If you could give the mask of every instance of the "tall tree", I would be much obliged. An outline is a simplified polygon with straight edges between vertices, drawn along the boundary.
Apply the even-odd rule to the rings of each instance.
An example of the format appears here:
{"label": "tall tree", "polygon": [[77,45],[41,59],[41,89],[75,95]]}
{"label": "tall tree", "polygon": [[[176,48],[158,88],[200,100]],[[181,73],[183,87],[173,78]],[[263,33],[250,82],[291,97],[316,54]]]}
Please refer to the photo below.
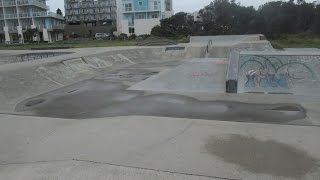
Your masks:
{"label": "tall tree", "polygon": [[59,7],[56,11],[56,14],[58,14],[62,16],[63,16],[63,14],[60,8]]}
{"label": "tall tree", "polygon": [[185,36],[192,35],[193,30],[195,25],[193,18],[191,15],[183,12],[179,12],[181,13],[178,13],[169,18],[161,20],[160,25],[161,26],[156,26],[152,29],[151,34],[156,36],[175,37],[180,36],[178,35]]}

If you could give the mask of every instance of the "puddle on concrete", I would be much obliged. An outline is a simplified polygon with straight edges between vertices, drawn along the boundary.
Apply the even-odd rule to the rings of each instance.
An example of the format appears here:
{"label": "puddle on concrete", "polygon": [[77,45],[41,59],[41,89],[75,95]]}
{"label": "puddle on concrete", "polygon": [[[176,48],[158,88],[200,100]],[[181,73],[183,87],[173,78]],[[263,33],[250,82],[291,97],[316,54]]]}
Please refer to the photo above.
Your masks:
{"label": "puddle on concrete", "polygon": [[295,148],[286,144],[280,143],[273,140],[263,141],[255,139],[255,138],[238,135],[230,135],[229,137],[221,138],[213,137],[209,139],[206,145],[206,148],[209,153],[222,159],[226,162],[236,164],[242,167],[247,171],[260,174],[270,174],[276,176],[288,177],[295,178],[300,178],[307,174],[317,170],[317,162],[314,158],[310,157],[307,153],[301,150]]}
{"label": "puddle on concrete", "polygon": [[[24,101],[16,106],[16,111],[21,112],[33,113],[34,115],[61,118],[71,118],[80,119],[123,116],[137,115],[148,116],[170,117],[200,119],[250,122],[273,123],[286,123],[291,121],[305,118],[306,114],[304,110],[301,106],[293,104],[292,105],[284,104],[267,105],[259,104],[250,104],[234,102],[212,101],[200,101],[191,97],[169,94],[159,94],[147,96],[143,96],[144,92],[140,91],[130,91],[125,89],[129,88],[121,83],[108,81],[100,79],[91,79],[45,94]],[[39,99],[45,99],[44,102],[38,103]],[[286,109],[295,110],[287,113]]]}

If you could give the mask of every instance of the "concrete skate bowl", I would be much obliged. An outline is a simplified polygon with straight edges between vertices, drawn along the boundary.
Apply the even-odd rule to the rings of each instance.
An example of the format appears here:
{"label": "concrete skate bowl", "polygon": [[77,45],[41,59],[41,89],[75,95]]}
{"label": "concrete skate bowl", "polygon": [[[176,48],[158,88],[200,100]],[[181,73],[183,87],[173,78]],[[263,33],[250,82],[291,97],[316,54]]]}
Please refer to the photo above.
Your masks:
{"label": "concrete skate bowl", "polygon": [[52,57],[65,55],[74,53],[72,52],[37,52],[35,53],[26,53],[15,55],[6,56],[1,58],[0,65],[3,64],[18,63],[22,62],[38,60]]}
{"label": "concrete skate bowl", "polygon": [[275,51],[271,52],[242,52],[239,54],[238,65],[239,72],[238,85],[238,93],[258,93],[281,94],[309,95],[313,95],[315,96],[319,94],[320,86],[320,52],[296,52]]}
{"label": "concrete skate bowl", "polygon": [[[5,64],[0,66],[0,100],[1,104],[0,108],[0,112],[7,113],[14,113],[15,105],[26,99],[79,82],[93,78],[99,78],[108,81],[125,81],[130,84],[143,80],[155,74],[164,69],[181,64],[185,59],[196,58],[200,58],[204,56],[205,52],[204,48],[188,48],[184,51],[165,51],[165,48],[134,48],[128,47],[128,49],[114,51],[108,50],[102,53],[84,57],[72,59],[43,61],[32,61],[10,64]],[[131,67],[128,69],[122,69],[125,67]]]}
{"label": "concrete skate bowl", "polygon": [[297,120],[304,119],[306,115],[304,108],[296,104],[250,104],[237,102],[215,101],[204,101],[190,96],[178,95],[174,93],[150,92],[146,91],[128,90],[132,85],[147,80],[159,73],[183,64],[189,59],[203,58],[205,54],[205,47],[188,47],[184,50],[170,51],[165,51],[165,47],[138,48],[114,51],[107,51],[96,55],[73,59],[53,62],[46,62],[42,64],[34,64],[30,62],[19,63],[19,67],[12,64],[0,66],[0,76],[1,92],[0,99],[2,103],[0,107],[1,113],[11,113],[15,114],[48,117],[78,119],[84,119],[134,115],[168,117],[201,119],[269,123],[289,124]]}

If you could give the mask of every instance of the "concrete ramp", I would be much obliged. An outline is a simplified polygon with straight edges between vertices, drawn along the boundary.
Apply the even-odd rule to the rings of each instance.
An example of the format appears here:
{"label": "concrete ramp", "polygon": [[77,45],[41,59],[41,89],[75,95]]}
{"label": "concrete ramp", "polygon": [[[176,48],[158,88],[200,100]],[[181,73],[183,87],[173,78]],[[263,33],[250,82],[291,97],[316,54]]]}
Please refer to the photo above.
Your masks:
{"label": "concrete ramp", "polygon": [[227,59],[221,58],[207,58],[203,59],[194,59],[181,65],[177,67],[172,69],[166,70],[157,75],[139,83],[128,89],[130,90],[154,91],[157,92],[214,92],[221,93],[225,92],[225,83],[226,71],[228,62]]}
{"label": "concrete ramp", "polygon": [[320,51],[306,51],[302,52],[292,51],[279,51],[261,52],[253,51],[251,52],[241,52],[239,56],[239,68],[238,91],[240,93],[266,93],[285,94],[308,95],[318,95],[320,88]]}

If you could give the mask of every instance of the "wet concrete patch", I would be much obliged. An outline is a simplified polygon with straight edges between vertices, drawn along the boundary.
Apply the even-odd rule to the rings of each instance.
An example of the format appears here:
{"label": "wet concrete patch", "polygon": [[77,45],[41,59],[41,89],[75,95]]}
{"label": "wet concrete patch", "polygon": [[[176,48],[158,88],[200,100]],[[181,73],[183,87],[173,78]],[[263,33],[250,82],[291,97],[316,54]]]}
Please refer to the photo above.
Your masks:
{"label": "wet concrete patch", "polygon": [[269,140],[265,141],[258,140],[252,137],[248,137],[239,135],[231,135],[228,137],[223,138],[211,137],[206,144],[206,148],[209,153],[222,159],[226,162],[236,164],[240,166],[245,170],[251,172],[261,174],[270,174],[276,176],[288,177],[302,179],[303,176],[314,171],[318,168],[317,164],[317,160],[312,157],[305,152],[289,145],[277,142],[273,140]]}
{"label": "wet concrete patch", "polygon": [[[62,118],[70,118],[81,119],[136,115],[149,116],[170,117],[229,121],[250,122],[273,123],[285,124],[291,121],[302,119],[306,117],[305,111],[301,106],[293,104],[276,104],[272,105],[240,103],[236,102],[212,101],[200,101],[194,98],[179,95],[167,94],[160,94],[145,96],[143,91],[135,91],[125,90],[129,87],[117,82],[111,82],[100,79],[91,79],[60,89],[32,98],[26,100],[20,103],[16,107],[16,111],[21,112],[33,113],[35,115]],[[290,107],[294,109],[293,113],[288,113],[284,107]],[[39,99],[46,99],[46,102],[37,103]],[[36,106],[29,106],[35,102]]]}

